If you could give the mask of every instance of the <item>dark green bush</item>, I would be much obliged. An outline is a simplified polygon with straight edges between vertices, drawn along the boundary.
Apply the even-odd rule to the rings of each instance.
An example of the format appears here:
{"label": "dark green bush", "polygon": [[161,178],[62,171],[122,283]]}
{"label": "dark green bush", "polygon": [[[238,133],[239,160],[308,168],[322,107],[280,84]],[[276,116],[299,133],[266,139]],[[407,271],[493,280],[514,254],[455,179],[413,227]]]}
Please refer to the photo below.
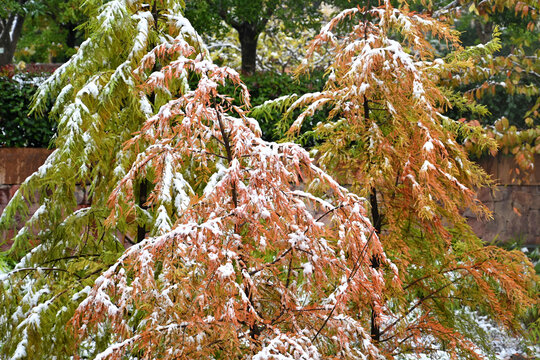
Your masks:
{"label": "dark green bush", "polygon": [[[321,91],[323,88],[325,80],[322,72],[317,72],[307,75],[303,75],[297,78],[289,74],[279,74],[268,72],[258,73],[251,76],[243,76],[243,80],[250,92],[252,106],[260,105],[269,100],[292,94],[302,95],[306,93]],[[299,115],[299,111],[295,112],[291,118],[285,121],[280,127],[277,122],[282,121],[283,114],[275,110],[270,116],[263,118],[258,118],[259,123],[265,140],[272,141],[278,141],[284,137],[284,129],[288,129],[295,115]],[[302,128],[302,134],[308,134],[305,138],[304,145],[312,147],[314,139],[309,137],[309,131],[320,121],[324,120],[325,116],[323,113],[317,113],[314,117],[305,121]]]}
{"label": "dark green bush", "polygon": [[[262,104],[266,101],[293,94],[302,95],[309,92],[322,91],[325,81],[323,72],[312,73],[295,78],[293,75],[268,72],[262,72],[249,76],[241,75],[242,80],[249,90],[251,97],[251,104],[252,108]],[[269,141],[278,141],[284,138],[286,129],[288,129],[295,117],[301,112],[296,110],[288,119],[283,119],[286,107],[268,112],[265,112],[264,116],[258,116],[254,114],[249,114],[257,119],[263,133],[263,139]],[[320,121],[324,120],[326,115],[323,113],[317,113],[314,117],[305,121],[302,127],[301,133],[305,135],[300,139],[305,147],[312,147],[316,140],[311,136],[310,131]],[[221,92],[235,97],[239,97],[239,92],[233,85],[227,85]],[[194,78],[190,79],[190,86],[195,86],[199,78]],[[239,98],[236,104],[239,105],[242,103]]]}
{"label": "dark green bush", "polygon": [[[48,147],[56,129],[56,124],[48,118],[47,114],[40,115],[33,113],[29,115],[30,106],[40,78],[48,75],[20,73],[15,75],[9,74],[0,77],[0,147]],[[300,95],[309,92],[313,92],[322,90],[324,83],[323,73],[313,73],[308,76],[302,76],[296,79],[291,75],[265,72],[249,76],[243,76],[243,80],[250,91],[252,106],[257,106],[268,100],[272,100],[282,96],[295,93]],[[284,115],[276,110],[271,116],[258,119],[265,139],[274,142],[284,137],[283,129],[289,127],[284,124],[281,128],[278,124]],[[317,114],[314,118],[304,123],[302,133],[308,133],[316,123],[324,119],[324,114]],[[307,146],[312,145],[313,139],[308,137]],[[226,89],[230,94],[235,93],[235,88]]]}
{"label": "dark green bush", "polygon": [[13,76],[5,75],[0,77],[0,147],[48,147],[56,130],[56,124],[48,118],[48,114],[39,115],[34,113],[29,116],[29,111],[33,96],[37,89],[37,84],[47,75],[22,73]]}

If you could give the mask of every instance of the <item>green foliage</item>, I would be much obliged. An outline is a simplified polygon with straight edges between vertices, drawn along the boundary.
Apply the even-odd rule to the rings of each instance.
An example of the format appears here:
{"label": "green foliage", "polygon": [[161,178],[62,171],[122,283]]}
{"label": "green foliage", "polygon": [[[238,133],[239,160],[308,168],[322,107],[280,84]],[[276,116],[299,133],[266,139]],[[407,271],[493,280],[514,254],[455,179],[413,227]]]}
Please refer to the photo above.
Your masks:
{"label": "green foliage", "polygon": [[76,48],[82,43],[84,32],[77,27],[83,22],[85,17],[80,7],[82,0],[71,0],[67,1],[59,0],[44,0],[37,2],[37,8],[26,16],[22,33],[17,45],[17,49],[15,53],[15,61],[34,62],[51,62],[62,63],[66,61],[76,52]]}
{"label": "green foliage", "polygon": [[13,268],[15,264],[14,263],[10,258],[5,256],[4,254],[0,254],[0,274],[5,273],[12,269]]}
{"label": "green foliage", "polygon": [[[524,252],[528,259],[533,265],[537,275],[540,275],[540,247],[536,246],[531,248],[524,245],[524,239],[521,237],[517,237],[507,242],[496,242],[497,245],[510,251],[520,251]],[[527,340],[528,340],[533,344],[538,344],[540,341],[540,304],[535,304],[535,305],[527,309],[521,316],[524,325],[526,329]],[[537,295],[540,291],[540,284],[536,282],[534,290]]]}
{"label": "green foliage", "polygon": [[[300,94],[322,90],[325,82],[324,73],[315,71],[309,74],[303,74],[296,76],[288,73],[260,72],[250,75],[241,75],[241,79],[249,90],[251,107],[248,112],[249,116],[257,120],[261,129],[263,140],[276,142],[285,138],[286,133],[290,126],[295,116],[300,115],[300,110],[287,115],[287,110]],[[316,141],[311,132],[318,122],[323,121],[327,114],[317,113],[311,118],[306,120],[302,128],[303,132],[301,139],[304,146],[310,147],[314,145]],[[222,91],[235,97],[234,104],[242,105],[241,93],[232,85],[226,85]],[[195,85],[195,79],[190,79],[190,85]]]}
{"label": "green foliage", "polygon": [[26,12],[35,10],[39,6],[39,2],[35,1],[15,0],[5,0],[0,7],[0,18],[7,18],[11,14],[21,14]]}
{"label": "green foliage", "polygon": [[[11,243],[11,249],[4,255],[18,263],[10,273],[0,276],[0,358],[31,359],[70,358],[73,353],[71,346],[73,338],[66,330],[66,324],[78,304],[87,294],[86,289],[124,250],[124,245],[136,237],[140,219],[134,216],[117,226],[104,223],[109,211],[107,203],[109,196],[138,154],[136,151],[122,151],[124,144],[148,117],[170,98],[168,90],[157,91],[150,96],[140,91],[137,86],[146,80],[150,73],[135,73],[145,55],[159,43],[174,44],[176,37],[186,38],[196,44],[201,44],[182,14],[182,1],[171,0],[160,2],[159,16],[150,13],[146,1],[110,1],[90,0],[85,3],[91,10],[87,28],[91,35],[80,47],[77,53],[40,86],[35,97],[35,114],[45,114],[49,108],[50,101],[55,100],[49,116],[58,123],[58,134],[55,140],[56,149],[38,171],[25,180],[0,216],[0,244]],[[92,206],[79,209],[75,197],[77,185],[85,186]],[[40,206],[32,216],[28,216],[29,205],[38,202]],[[25,225],[13,236],[11,230],[22,221]],[[155,219],[156,209],[147,209],[144,214]],[[84,356],[92,356],[92,348]],[[166,65],[160,62],[156,68]],[[106,341],[105,336],[98,341]]]}
{"label": "green foliage", "polygon": [[[290,126],[294,116],[289,116],[284,119],[284,116],[289,105],[295,100],[295,94],[301,94],[323,90],[325,80],[323,72],[315,72],[308,75],[302,75],[298,77],[288,74],[278,74],[270,72],[263,72],[248,76],[243,76],[242,79],[248,88],[252,97],[251,101],[253,108],[249,114],[258,120],[265,140],[272,141],[277,141],[284,138],[286,132]],[[304,136],[312,130],[318,122],[324,120],[325,114],[320,113],[309,119],[303,125],[302,129]],[[304,145],[311,146],[314,144],[314,139],[306,136]],[[299,115],[299,111],[294,115]],[[275,102],[276,98],[280,100]]]}
{"label": "green foliage", "polygon": [[469,10],[455,20],[455,26],[461,33],[460,39],[466,46],[480,44],[488,40],[494,28],[501,28],[499,33],[501,48],[491,56],[487,57],[480,64],[481,68],[476,72],[474,80],[466,83],[459,87],[461,91],[468,92],[476,97],[479,103],[484,104],[489,110],[489,115],[478,119],[483,125],[493,125],[499,119],[503,117],[507,118],[510,124],[522,129],[527,127],[525,119],[530,116],[538,118],[538,114],[531,114],[531,109],[538,108],[538,99],[540,84],[540,78],[538,74],[540,67],[539,55],[540,41],[538,34],[538,2],[528,1],[516,3],[509,1],[501,2],[501,6],[490,8],[486,2],[469,7]]}
{"label": "green foliage", "polygon": [[29,114],[32,98],[37,89],[36,83],[40,82],[46,74],[29,74],[21,73],[12,78],[5,76],[0,77],[0,114],[0,147],[48,147],[51,139],[55,132],[56,124],[48,118],[48,114]]}
{"label": "green foliage", "polygon": [[186,1],[186,17],[189,18],[196,30],[203,33],[208,31],[222,33],[226,29],[220,22],[221,19],[228,23],[231,21],[241,23],[245,21],[252,21],[261,25],[263,29],[269,19],[273,17],[278,18],[285,21],[286,26],[289,31],[294,31],[306,26],[318,26],[318,14],[317,10],[320,4],[319,2],[290,0],[285,1],[273,0],[205,0],[201,1]]}
{"label": "green foliage", "polygon": [[[214,37],[222,41],[226,36],[230,36],[230,28],[235,29],[238,34],[238,39],[241,45],[242,61],[242,72],[252,74],[255,70],[256,62],[260,62],[257,58],[257,41],[262,33],[268,32],[266,38],[281,39],[276,33],[295,36],[300,39],[305,38],[306,30],[320,27],[323,14],[319,11],[323,5],[323,1],[272,0],[202,0],[200,1],[188,1],[186,5],[186,16],[193,24],[196,30],[208,37]],[[347,8],[356,5],[363,5],[363,1],[333,0],[331,9]],[[284,43],[272,44],[276,47],[282,46],[285,53],[291,50],[287,48],[288,44]],[[281,51],[271,51],[264,55],[268,58]],[[289,53],[286,57],[293,58]],[[303,58],[303,54],[296,58]],[[298,49],[292,49],[295,53]],[[271,37],[269,33],[273,33]]]}

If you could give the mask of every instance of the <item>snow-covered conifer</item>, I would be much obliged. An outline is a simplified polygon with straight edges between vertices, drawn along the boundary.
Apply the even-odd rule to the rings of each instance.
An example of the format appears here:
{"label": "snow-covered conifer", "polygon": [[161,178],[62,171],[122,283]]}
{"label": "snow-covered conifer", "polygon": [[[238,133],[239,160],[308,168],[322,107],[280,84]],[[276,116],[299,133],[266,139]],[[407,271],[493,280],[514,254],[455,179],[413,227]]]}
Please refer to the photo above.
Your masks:
{"label": "snow-covered conifer", "polygon": [[[493,148],[495,142],[481,133],[481,128],[467,125],[444,116],[442,111],[454,103],[466,101],[442,86],[440,80],[453,72],[466,71],[475,60],[474,56],[493,52],[499,46],[497,41],[470,49],[461,49],[455,31],[441,21],[409,11],[406,3],[395,9],[389,1],[381,1],[378,7],[346,9],[329,22],[311,44],[311,54],[323,46],[331,46],[335,60],[328,70],[329,78],[323,91],[302,95],[290,106],[289,113],[299,108],[304,111],[293,123],[290,134],[298,133],[304,119],[319,111],[330,111],[328,120],[319,124],[313,132],[320,141],[316,156],[321,166],[342,181],[351,185],[353,191],[369,199],[371,220],[391,261],[398,267],[400,279],[398,283],[387,282],[384,290],[390,315],[385,318],[374,317],[372,334],[379,342],[379,350],[390,358],[398,354],[430,354],[436,358],[445,354],[460,358],[478,358],[482,341],[476,342],[474,320],[459,315],[471,315],[470,311],[453,311],[460,308],[473,309],[490,317],[513,331],[521,331],[519,316],[527,306],[537,303],[532,290],[536,278],[535,271],[522,253],[505,251],[495,246],[486,246],[475,236],[462,214],[466,208],[479,216],[489,215],[488,210],[475,198],[475,189],[490,184],[489,178],[468,156],[459,140],[467,137],[476,137],[480,146]],[[451,48],[450,54],[441,59],[434,45]],[[378,269],[378,261],[374,258],[373,266]],[[285,105],[292,100],[280,99]]]}
{"label": "snow-covered conifer", "polygon": [[[15,359],[111,358],[284,358],[313,359],[335,356],[346,359],[380,355],[369,334],[371,312],[383,318],[387,308],[382,290],[387,281],[400,282],[395,267],[388,261],[363,206],[364,200],[346,190],[315,165],[305,150],[292,143],[279,144],[263,142],[257,122],[245,116],[250,97],[235,70],[214,65],[208,58],[200,40],[181,13],[180,1],[114,1],[104,3],[88,26],[90,36],[76,55],[41,87],[37,100],[37,108],[49,97],[56,97],[53,113],[60,123],[56,149],[41,169],[26,181],[1,217],[2,227],[9,228],[37,190],[42,207],[15,237],[10,255],[19,262],[13,270],[1,277],[0,350],[4,356]],[[78,184],[89,189],[90,206],[77,210],[74,192]],[[243,100],[240,106],[218,90],[227,82],[235,84]],[[370,267],[373,256],[380,260],[380,269]],[[316,181],[317,185],[306,189],[303,183]]]}
{"label": "snow-covered conifer", "polygon": [[[138,205],[132,216],[116,223],[104,224],[108,214],[108,197],[138,156],[149,144],[141,143],[137,149],[124,149],[123,145],[141,125],[175,94],[171,92],[188,82],[180,75],[166,88],[147,95],[139,87],[148,75],[135,73],[145,55],[157,45],[173,44],[179,39],[187,41],[204,54],[198,37],[182,14],[183,1],[169,0],[147,2],[134,0],[110,1],[86,1],[90,19],[86,27],[89,37],[71,59],[61,67],[40,87],[36,100],[36,111],[40,111],[50,98],[55,100],[52,115],[58,122],[58,134],[54,144],[56,149],[41,168],[23,183],[0,217],[1,240],[12,244],[8,255],[18,263],[14,270],[1,276],[0,300],[0,357],[14,359],[64,358],[72,349],[73,336],[64,328],[78,303],[85,297],[86,289],[100,273],[107,269],[124,250],[124,245],[136,240],[137,229],[157,234],[156,225],[165,226],[160,208],[146,209]],[[88,196],[90,206],[78,208],[76,197],[77,186],[81,186]],[[28,205],[38,200],[40,208],[28,218]],[[26,218],[23,228],[12,236],[15,225]],[[177,197],[184,189],[172,187],[170,196]],[[155,71],[170,61],[164,59],[155,65]],[[134,196],[140,197],[139,182]]]}

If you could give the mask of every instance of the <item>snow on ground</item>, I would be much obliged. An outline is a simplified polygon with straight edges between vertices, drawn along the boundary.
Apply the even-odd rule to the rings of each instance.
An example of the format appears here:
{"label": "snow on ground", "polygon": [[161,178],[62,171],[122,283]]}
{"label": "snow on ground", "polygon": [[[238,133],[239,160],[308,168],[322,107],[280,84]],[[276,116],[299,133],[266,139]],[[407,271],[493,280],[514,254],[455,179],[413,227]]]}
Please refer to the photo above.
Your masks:
{"label": "snow on ground", "polygon": [[[524,340],[513,336],[507,333],[503,328],[492,321],[487,317],[469,310],[462,310],[468,315],[474,318],[478,327],[485,333],[485,342],[492,349],[492,354],[487,354],[481,350],[477,351],[489,359],[498,360],[517,360],[540,359],[540,345],[529,345],[528,350],[533,353],[527,356],[527,347],[524,343]],[[442,351],[438,351],[429,355],[423,354],[409,354],[396,357],[396,359],[403,360],[452,360],[448,353]]]}

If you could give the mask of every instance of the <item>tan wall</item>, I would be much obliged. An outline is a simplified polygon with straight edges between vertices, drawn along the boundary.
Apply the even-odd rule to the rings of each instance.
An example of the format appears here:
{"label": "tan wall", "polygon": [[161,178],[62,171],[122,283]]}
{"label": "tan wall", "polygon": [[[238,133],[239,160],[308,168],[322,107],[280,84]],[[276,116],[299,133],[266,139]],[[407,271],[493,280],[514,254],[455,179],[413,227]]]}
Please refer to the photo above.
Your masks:
{"label": "tan wall", "polygon": [[[515,174],[511,171],[516,167],[512,157],[504,156],[499,156],[495,158],[491,157],[479,161],[482,167],[496,179],[500,185],[493,190],[481,189],[478,193],[478,198],[493,211],[493,220],[488,221],[475,219],[468,211],[463,214],[469,218],[469,222],[477,234],[487,241],[491,241],[495,238],[502,241],[506,241],[519,238],[531,245],[540,245],[540,156],[536,157],[535,162],[538,166],[533,173],[526,177],[521,176],[516,179]],[[45,149],[33,149],[29,148],[21,149],[0,148],[0,215],[6,205],[24,179],[38,169],[52,151]],[[78,201],[82,207],[86,202],[86,197],[83,190],[79,189],[77,193]],[[517,182],[527,180],[527,184],[518,185]],[[36,206],[30,209],[35,210]]]}
{"label": "tan wall", "polygon": [[0,185],[20,185],[24,180],[41,166],[52,152],[53,150],[37,148],[0,148]]}
{"label": "tan wall", "polygon": [[540,155],[535,155],[535,162],[536,166],[532,171],[525,173],[521,172],[516,174],[517,165],[513,156],[505,155],[499,155],[495,157],[486,157],[477,162],[485,169],[485,171],[489,174],[501,185],[514,185],[518,184],[531,185],[540,185]]}
{"label": "tan wall", "polygon": [[[52,151],[47,149],[31,148],[0,148],[0,215],[9,201],[24,180],[41,166]],[[29,207],[32,214],[37,209],[37,205]]]}
{"label": "tan wall", "polygon": [[500,185],[493,190],[487,189],[481,189],[478,193],[478,197],[492,212],[493,219],[489,220],[480,220],[475,218],[469,212],[465,212],[465,216],[469,216],[469,223],[477,235],[486,241],[490,242],[494,240],[505,242],[515,240],[523,241],[525,245],[540,246],[540,185]]}
{"label": "tan wall", "polygon": [[[0,215],[2,213],[11,198],[15,193],[25,179],[39,168],[45,161],[52,152],[52,150],[36,148],[0,148]],[[86,194],[84,189],[80,188],[76,190],[77,203],[82,207],[87,204]],[[29,207],[30,216],[37,210],[39,204],[34,204]],[[7,250],[9,244],[4,244],[0,249],[0,251]],[[6,236],[9,238],[13,235],[13,231]],[[18,230],[23,225],[23,221],[17,227]],[[0,238],[0,244],[5,239]]]}
{"label": "tan wall", "polygon": [[493,213],[493,220],[478,220],[466,211],[465,215],[469,217],[469,222],[476,234],[488,242],[496,239],[500,241],[507,241],[518,240],[523,241],[525,245],[540,246],[540,155],[535,156],[535,162],[536,166],[533,172],[516,174],[515,170],[517,166],[512,156],[499,155],[495,157],[487,157],[478,162],[497,182],[495,189],[479,189],[477,198],[484,203]]}

